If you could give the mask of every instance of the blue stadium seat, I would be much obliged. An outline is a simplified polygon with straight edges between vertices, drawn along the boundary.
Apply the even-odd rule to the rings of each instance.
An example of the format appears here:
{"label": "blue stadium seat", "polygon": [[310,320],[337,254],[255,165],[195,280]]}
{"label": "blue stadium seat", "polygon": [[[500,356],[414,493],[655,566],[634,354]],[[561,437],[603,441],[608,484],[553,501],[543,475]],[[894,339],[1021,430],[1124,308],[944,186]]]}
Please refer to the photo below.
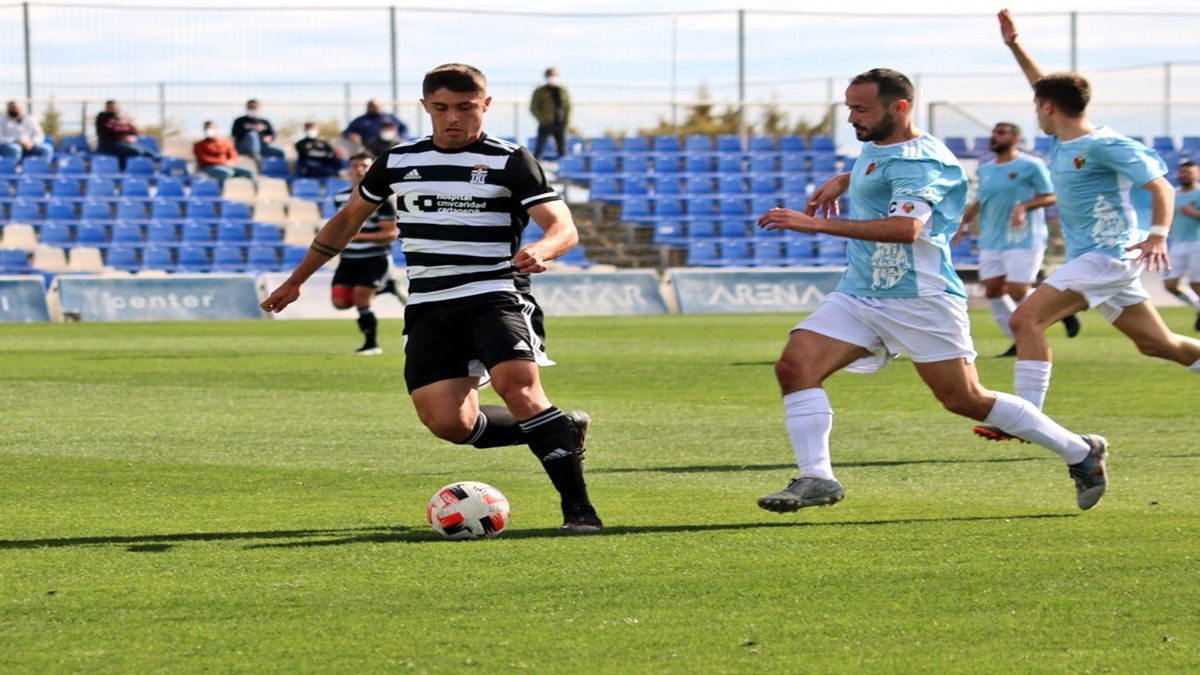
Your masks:
{"label": "blue stadium seat", "polygon": [[86,135],[72,135],[60,138],[59,143],[59,152],[64,154],[73,155],[88,155],[91,151]]}
{"label": "blue stadium seat", "polygon": [[29,178],[48,179],[53,178],[54,172],[53,161],[43,157],[31,157],[24,158],[21,164],[21,174]]}
{"label": "blue stadium seat", "polygon": [[86,195],[89,200],[109,200],[114,201],[119,198],[116,182],[112,179],[108,178],[93,177],[86,180]]}
{"label": "blue stadium seat", "polygon": [[621,159],[621,174],[626,177],[632,176],[643,177],[648,176],[651,172],[649,157],[642,155],[633,155],[631,156],[623,156]]}
{"label": "blue stadium seat", "polygon": [[1200,136],[1188,135],[1181,138],[1180,152],[1189,155],[1195,161],[1200,159]]}
{"label": "blue stadium seat", "polygon": [[156,154],[161,154],[161,148],[156,138],[151,136],[141,135],[136,140],[137,145]]}
{"label": "blue stadium seat", "polygon": [[87,174],[88,170],[86,159],[82,156],[78,155],[65,155],[57,158],[54,163],[56,166],[56,174],[60,176],[81,176]]}
{"label": "blue stadium seat", "polygon": [[622,152],[627,153],[647,153],[651,151],[650,139],[648,137],[639,135],[625,137],[622,141],[621,146]]}
{"label": "blue stadium seat", "polygon": [[184,208],[185,218],[192,220],[210,221],[217,220],[216,202],[212,200],[191,199],[184,202]]}
{"label": "blue stadium seat", "polygon": [[775,175],[779,170],[779,155],[772,153],[761,153],[750,155],[747,169],[749,173],[759,175]]}
{"label": "blue stadium seat", "polygon": [[106,225],[84,221],[80,221],[76,227],[75,244],[79,246],[102,247],[107,246],[108,242],[108,233]]}
{"label": "blue stadium seat", "polygon": [[837,163],[838,159],[836,155],[830,154],[814,154],[811,158],[811,164],[810,168],[813,175],[837,172],[838,168]]}
{"label": "blue stadium seat", "polygon": [[190,194],[192,199],[218,200],[221,196],[221,186],[219,181],[206,178],[197,178],[192,181]]}
{"label": "blue stadium seat", "polygon": [[284,236],[283,229],[273,224],[254,222],[251,227],[251,241],[258,244],[277,244],[282,243]]}
{"label": "blue stadium seat", "polygon": [[73,245],[73,238],[70,225],[66,222],[47,222],[41,229],[39,233],[39,243],[63,248],[67,248]]}
{"label": "blue stadium seat", "polygon": [[809,148],[814,154],[819,153],[836,153],[836,145],[833,137],[826,135],[813,135],[809,140]]}
{"label": "blue stadium seat", "polygon": [[1034,152],[1043,155],[1048,155],[1051,149],[1053,140],[1051,136],[1037,136],[1034,140]]}
{"label": "blue stadium seat", "polygon": [[673,246],[686,246],[688,239],[685,229],[684,222],[679,220],[664,220],[657,223],[654,230],[653,237],[654,244]]}
{"label": "blue stadium seat", "polygon": [[817,235],[815,240],[818,265],[823,266],[843,266],[847,263],[846,254],[846,240],[832,235]]}
{"label": "blue stadium seat", "polygon": [[280,269],[278,246],[262,245],[250,246],[247,252],[246,270],[256,272],[269,272],[276,271]]}
{"label": "blue stadium seat", "polygon": [[208,249],[204,247],[188,245],[184,245],[179,248],[175,268],[177,272],[192,273],[198,273],[209,272],[211,269],[209,259]]}
{"label": "blue stadium seat", "polygon": [[664,220],[682,220],[685,216],[685,209],[684,200],[679,197],[656,197],[652,201],[652,209],[655,221],[660,222]]}
{"label": "blue stadium seat", "polygon": [[28,252],[24,249],[12,248],[0,248],[0,274],[27,274],[33,272]]}
{"label": "blue stadium seat", "polygon": [[589,186],[591,200],[614,201],[618,199],[620,195],[619,182],[615,177],[608,176],[597,177],[592,179]]}
{"label": "blue stadium seat", "polygon": [[707,218],[711,218],[716,215],[718,202],[716,198],[710,197],[689,197],[686,202],[687,214],[690,219]]}
{"label": "blue stadium seat", "polygon": [[625,221],[645,223],[650,223],[652,214],[649,198],[630,198],[623,201],[621,211],[621,218]]}
{"label": "blue stadium seat", "polygon": [[4,157],[0,159],[0,178],[7,179],[16,179],[19,175],[17,170],[18,164],[13,158]]}
{"label": "blue stadium seat", "polygon": [[945,136],[942,139],[947,148],[957,157],[965,157],[974,156],[970,148],[965,137],[957,136]]}
{"label": "blue stadium seat", "polygon": [[741,154],[721,153],[716,156],[716,171],[719,173],[741,173],[745,168],[743,157]]}
{"label": "blue stadium seat", "polygon": [[261,163],[260,170],[260,174],[265,176],[277,178],[289,178],[289,167],[286,158],[280,157],[263,157]]}
{"label": "blue stadium seat", "polygon": [[774,153],[776,149],[775,139],[771,136],[763,135],[754,135],[749,138],[748,145],[748,152],[752,154],[759,153]]}
{"label": "blue stadium seat", "polygon": [[116,203],[116,213],[115,217],[117,221],[142,223],[148,220],[146,202],[122,199]]}
{"label": "blue stadium seat", "polygon": [[337,177],[329,177],[325,179],[325,193],[327,196],[331,196],[350,188],[352,184],[350,180],[348,179]]}
{"label": "blue stadium seat", "polygon": [[90,173],[95,176],[113,177],[121,175],[119,160],[116,156],[108,155],[92,155],[89,159],[89,165]]}
{"label": "blue stadium seat", "polygon": [[714,167],[713,158],[710,154],[698,153],[686,153],[684,156],[684,172],[692,174],[699,174],[704,175],[714,173]]}
{"label": "blue stadium seat", "polygon": [[711,266],[716,267],[722,264],[717,239],[690,239],[687,246],[687,264],[690,266]]}
{"label": "blue stadium seat", "polygon": [[105,265],[110,268],[122,271],[132,272],[138,270],[141,266],[138,256],[138,249],[131,246],[113,245],[106,250],[105,257]]}
{"label": "blue stadium seat", "polygon": [[220,220],[249,221],[252,217],[252,212],[250,206],[243,202],[225,200],[220,201]]}
{"label": "blue stadium seat", "polygon": [[125,173],[131,175],[151,177],[158,171],[154,159],[144,156],[136,156],[127,158],[126,162]]}
{"label": "blue stadium seat", "polygon": [[778,142],[778,148],[781,153],[806,153],[809,149],[808,143],[804,137],[799,135],[790,134],[781,136]]}
{"label": "blue stadium seat", "polygon": [[163,176],[178,178],[185,178],[190,175],[190,171],[187,160],[177,157],[162,157],[160,160],[159,173]]}
{"label": "blue stadium seat", "polygon": [[173,248],[162,246],[147,246],[142,253],[141,270],[151,270],[174,271],[175,267]]}
{"label": "blue stadium seat", "polygon": [[82,200],[83,196],[82,181],[78,178],[59,177],[51,181],[50,192],[54,199],[61,199]]}
{"label": "blue stadium seat", "polygon": [[18,180],[16,184],[15,197],[29,201],[43,201],[47,198],[46,180],[39,178],[30,178],[26,177]]}
{"label": "blue stadium seat", "polygon": [[674,135],[659,135],[654,138],[653,147],[654,152],[659,154],[672,153],[678,153],[682,151],[682,147],[679,137]]}
{"label": "blue stadium seat", "polygon": [[701,176],[689,176],[684,179],[684,193],[688,195],[698,196],[702,196],[715,194],[715,184],[711,176],[705,175]]}
{"label": "blue stadium seat", "polygon": [[785,242],[781,239],[756,239],[754,243],[753,259],[752,264],[757,267],[776,267],[785,265],[786,259]]}
{"label": "blue stadium seat", "polygon": [[592,156],[588,175],[594,178],[600,176],[612,176],[619,173],[619,166],[618,157],[615,155]]}
{"label": "blue stadium seat", "polygon": [[47,223],[54,222],[75,221],[78,217],[77,202],[53,200],[46,204],[45,219]]}
{"label": "blue stadium seat", "polygon": [[19,199],[11,203],[9,207],[9,222],[23,223],[33,225],[37,225],[42,223],[43,219],[41,202],[28,200]]}
{"label": "blue stadium seat", "polygon": [[749,215],[748,206],[748,200],[744,197],[724,197],[719,200],[718,210],[721,215],[726,217],[731,216],[743,217]]}
{"label": "blue stadium seat", "polygon": [[809,155],[802,153],[787,152],[780,155],[780,159],[779,170],[785,175],[807,173],[809,169],[810,159]]}
{"label": "blue stadium seat", "polygon": [[660,153],[656,152],[652,157],[652,163],[654,174],[665,174],[670,175],[682,173],[682,166],[679,153]]}
{"label": "blue stadium seat", "polygon": [[722,134],[717,137],[716,141],[715,148],[718,153],[740,153],[744,152],[740,136],[731,134]]}
{"label": "blue stadium seat", "polygon": [[751,175],[749,191],[752,195],[774,195],[778,194],[780,190],[779,181],[772,175]]}
{"label": "blue stadium seat", "polygon": [[655,176],[653,184],[653,191],[655,195],[679,195],[683,193],[683,187],[679,178],[674,176]]}
{"label": "blue stadium seat", "polygon": [[183,215],[181,209],[181,202],[172,200],[161,199],[157,199],[151,202],[150,219],[166,223],[177,224],[183,222]]}
{"label": "blue stadium seat", "polygon": [[114,220],[111,202],[89,200],[82,202],[80,215],[81,219],[103,224],[110,223]]}
{"label": "blue stadium seat", "polygon": [[617,154],[620,150],[615,138],[608,136],[602,136],[600,137],[594,137],[588,140],[588,152],[593,155],[608,154]]}
{"label": "blue stadium seat", "polygon": [[112,226],[110,244],[114,246],[141,246],[144,242],[143,230],[141,225],[127,222],[119,222]]}
{"label": "blue stadium seat", "polygon": [[245,270],[244,248],[242,246],[226,245],[218,245],[213,249],[212,260],[212,271],[217,272],[240,272]]}
{"label": "blue stadium seat", "polygon": [[152,222],[147,226],[146,235],[146,244],[161,247],[173,247],[178,245],[179,234],[177,225],[165,222]]}
{"label": "blue stadium seat", "polygon": [[[282,266],[286,269],[292,269],[301,262],[307,253],[307,248],[300,246],[284,246]],[[398,240],[393,246],[393,258],[398,266],[402,257],[402,253],[398,254],[400,251],[400,243]]]}
{"label": "blue stadium seat", "polygon": [[742,267],[753,265],[752,251],[752,244],[750,240],[744,238],[740,239],[725,239],[720,242],[720,262],[721,266],[732,267]]}
{"label": "blue stadium seat", "polygon": [[990,136],[981,136],[973,138],[972,152],[978,157],[987,157],[991,152],[991,147],[990,149],[991,140]]}
{"label": "blue stadium seat", "polygon": [[152,198],[149,180],[139,177],[131,177],[122,181],[121,186],[121,196],[123,200],[148,201]]}
{"label": "blue stadium seat", "polygon": [[786,265],[792,267],[808,267],[817,266],[817,259],[814,236],[803,233],[792,233],[800,236],[788,236],[784,238]]}
{"label": "blue stadium seat", "polygon": [[209,223],[205,222],[188,221],[183,224],[182,228],[181,241],[185,244],[189,244],[197,246],[211,246],[214,242],[214,229]]}
{"label": "blue stadium seat", "polygon": [[1176,152],[1176,148],[1173,137],[1169,136],[1154,136],[1152,140],[1152,148],[1157,152],[1161,154],[1173,154]]}
{"label": "blue stadium seat", "polygon": [[584,156],[576,155],[570,155],[560,158],[557,173],[559,178],[567,180],[580,179],[585,178],[588,172],[587,160]]}
{"label": "blue stadium seat", "polygon": [[246,222],[236,220],[232,221],[223,221],[218,222],[216,240],[218,244],[246,244],[249,240]]}
{"label": "blue stadium seat", "polygon": [[650,194],[650,179],[643,175],[641,176],[628,176],[622,179],[621,184],[621,193],[624,198],[634,197],[642,197]]}
{"label": "blue stadium seat", "polygon": [[711,153],[715,150],[713,140],[710,136],[703,134],[688,134],[684,140],[684,149],[685,153],[693,154],[698,153]]}
{"label": "blue stadium seat", "polygon": [[689,240],[696,239],[707,239],[716,238],[718,234],[718,229],[716,221],[711,218],[689,218],[687,221],[687,235]]}
{"label": "blue stadium seat", "polygon": [[165,176],[157,179],[155,183],[155,197],[158,199],[181,200],[185,200],[187,196],[186,184],[183,178],[171,176]]}
{"label": "blue stadium seat", "polygon": [[323,195],[323,188],[320,180],[311,178],[296,178],[291,183],[291,196],[299,198],[312,199],[320,199]]}
{"label": "blue stadium seat", "polygon": [[723,219],[718,222],[718,236],[722,238],[743,238],[749,236],[746,219]]}
{"label": "blue stadium seat", "polygon": [[717,193],[724,195],[743,195],[746,191],[746,185],[742,174],[737,175],[723,175],[718,177],[717,184]]}

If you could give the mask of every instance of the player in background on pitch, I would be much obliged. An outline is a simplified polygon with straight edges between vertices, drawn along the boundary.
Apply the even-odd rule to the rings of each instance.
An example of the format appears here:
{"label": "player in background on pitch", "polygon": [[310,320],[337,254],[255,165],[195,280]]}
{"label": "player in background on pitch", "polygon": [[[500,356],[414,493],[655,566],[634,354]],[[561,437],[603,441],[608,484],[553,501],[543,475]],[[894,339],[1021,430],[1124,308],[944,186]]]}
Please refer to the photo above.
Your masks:
{"label": "player in background on pitch", "polygon": [[[1009,339],[1014,339],[1008,322],[1015,308],[1028,294],[1041,269],[1048,238],[1045,209],[1056,202],[1049,172],[1044,160],[1020,150],[1021,132],[1017,124],[1002,121],[993,126],[989,146],[996,156],[978,168],[977,200],[968,205],[962,219],[962,224],[951,243],[955,246],[970,230],[970,224],[978,218],[979,232],[979,275],[995,322]],[[1075,337],[1081,328],[1078,318],[1071,314],[1063,320],[1068,337]],[[999,357],[1016,357],[1015,344]]]}
{"label": "player in background on pitch", "polygon": [[[382,201],[377,211],[365,221],[361,230],[350,241],[342,252],[332,281],[331,300],[336,309],[356,308],[358,313],[357,324],[364,337],[364,344],[353,353],[359,355],[375,355],[384,353],[377,340],[378,321],[371,306],[377,293],[388,292],[398,295],[392,275],[393,268],[392,247],[398,236],[395,203],[394,198]],[[347,204],[373,162],[373,156],[366,152],[353,155],[349,161],[348,176],[352,185],[332,197],[338,210]]]}
{"label": "player in background on pitch", "polygon": [[[1164,288],[1198,313],[1193,328],[1200,332],[1200,192],[1197,188],[1197,181],[1200,177],[1200,167],[1190,159],[1180,163],[1177,172],[1178,187],[1175,194],[1175,213],[1168,241],[1170,268],[1164,275]],[[1192,291],[1191,295],[1179,285],[1186,276]]]}
{"label": "player in background on pitch", "polygon": [[[785,423],[800,473],[785,489],[758,498],[760,508],[780,512],[836,503],[844,497],[844,489],[834,476],[829,442],[834,413],[822,382],[841,369],[864,373],[878,371],[900,353],[908,353],[920,377],[947,410],[1030,439],[1062,457],[1075,484],[1078,508],[1091,509],[1107,488],[1105,461],[1107,442],[1101,436],[1072,434],[1021,397],[988,390],[978,380],[964,285],[952,265],[949,240],[959,226],[968,191],[966,175],[958,160],[941,141],[916,128],[912,120],[914,92],[910,79],[893,70],[875,69],[856,76],[845,91],[845,101],[857,138],[865,143],[851,173],[838,175],[815,191],[804,213],[785,208],[770,208],[759,220],[759,227],[838,235],[850,239],[847,250],[849,264],[836,290],[824,298],[816,310],[794,327],[774,370],[783,395]],[[851,219],[816,218],[817,211],[837,215],[837,200],[848,191],[852,208]]]}
{"label": "player in background on pitch", "polygon": [[[1173,361],[1200,375],[1200,341],[1172,333],[1165,324],[1140,281],[1142,270],[1163,271],[1171,266],[1166,243],[1174,210],[1174,190],[1166,178],[1167,168],[1159,156],[1145,146],[1104,126],[1093,126],[1085,112],[1090,99],[1090,84],[1076,73],[1045,74],[1018,41],[1018,31],[1007,9],[998,13],[1001,35],[1032,87],[1039,127],[1052,137],[1049,166],[1055,187],[1066,250],[1066,261],[1016,309],[1010,322],[1018,348],[1013,377],[1017,394],[1042,409],[1051,382],[1052,352],[1045,336],[1045,329],[1069,315],[1094,307],[1146,355]],[[1145,237],[1137,227],[1137,217],[1129,196],[1132,189],[1145,189],[1152,197],[1152,222]],[[1014,435],[987,423],[974,428],[977,434],[989,440],[1010,440]]]}

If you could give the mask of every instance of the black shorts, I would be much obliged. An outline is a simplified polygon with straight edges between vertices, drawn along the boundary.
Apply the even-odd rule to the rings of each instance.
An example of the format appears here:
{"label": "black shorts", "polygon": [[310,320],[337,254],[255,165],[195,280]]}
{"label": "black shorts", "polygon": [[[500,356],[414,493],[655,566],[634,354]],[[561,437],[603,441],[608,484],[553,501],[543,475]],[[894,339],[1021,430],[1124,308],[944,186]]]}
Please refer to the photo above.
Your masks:
{"label": "black shorts", "polygon": [[541,309],[531,295],[514,292],[510,293],[491,293],[458,299],[405,306],[405,380],[409,392],[435,382],[469,376],[482,376],[485,369],[508,360],[529,360],[544,365],[553,364],[545,355],[544,317]]}
{"label": "black shorts", "polygon": [[391,274],[392,264],[390,256],[376,256],[367,258],[342,258],[335,271],[332,282],[332,286],[358,286],[378,289],[385,285]]}

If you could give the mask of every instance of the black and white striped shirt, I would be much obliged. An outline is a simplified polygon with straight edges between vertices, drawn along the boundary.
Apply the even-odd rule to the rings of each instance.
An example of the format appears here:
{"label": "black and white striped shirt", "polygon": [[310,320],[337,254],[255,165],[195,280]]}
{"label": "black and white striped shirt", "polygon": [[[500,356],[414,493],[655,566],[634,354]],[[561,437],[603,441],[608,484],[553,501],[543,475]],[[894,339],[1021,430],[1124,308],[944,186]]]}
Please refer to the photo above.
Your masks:
{"label": "black and white striped shirt", "polygon": [[409,304],[448,300],[492,292],[529,290],[528,275],[517,274],[512,262],[529,219],[528,208],[561,198],[548,184],[540,165],[523,146],[484,135],[478,142],[457,150],[439,149],[429,136],[396,146],[372,165],[359,187],[362,198],[377,204],[393,193],[397,196],[397,221],[409,279]]}
{"label": "black and white striped shirt", "polygon": [[[345,259],[361,259],[388,256],[391,252],[392,242],[360,241],[351,241],[342,252],[341,257]],[[369,233],[381,231],[381,222],[396,218],[393,200],[388,199],[381,202],[378,209],[363,225],[360,232]],[[332,198],[336,209],[340,210],[350,199],[353,189],[349,188],[336,194]]]}

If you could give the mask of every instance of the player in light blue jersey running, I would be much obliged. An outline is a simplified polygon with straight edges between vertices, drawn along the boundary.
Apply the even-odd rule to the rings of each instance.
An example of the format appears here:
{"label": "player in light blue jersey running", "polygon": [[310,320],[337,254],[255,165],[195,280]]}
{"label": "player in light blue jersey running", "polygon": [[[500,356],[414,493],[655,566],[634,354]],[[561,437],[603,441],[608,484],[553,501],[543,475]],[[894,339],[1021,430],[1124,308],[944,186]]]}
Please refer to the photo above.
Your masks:
{"label": "player in light blue jersey running", "polygon": [[[1200,192],[1197,188],[1197,181],[1200,177],[1200,168],[1192,160],[1185,160],[1180,165],[1177,172],[1179,186],[1175,194],[1175,210],[1173,223],[1168,239],[1168,246],[1171,263],[1170,268],[1164,275],[1164,288],[1198,312],[1194,326],[1195,330],[1200,331],[1200,266]],[[1189,295],[1179,284],[1186,276],[1195,295]]]}
{"label": "player in light blue jersey running", "polygon": [[[998,15],[1002,36],[1032,86],[1039,126],[1053,137],[1050,163],[1066,246],[1066,261],[1016,309],[1010,323],[1017,343],[1017,361],[1014,368],[1016,393],[1041,408],[1050,384],[1052,354],[1044,333],[1047,327],[1068,315],[1094,307],[1115,327],[1130,338],[1143,354],[1177,362],[1200,375],[1200,341],[1170,332],[1139,281],[1143,268],[1156,272],[1170,267],[1166,241],[1173,215],[1174,194],[1161,159],[1148,148],[1105,127],[1092,126],[1085,111],[1091,95],[1087,80],[1074,73],[1045,75],[1017,41],[1018,33],[1007,9]],[[1152,223],[1145,238],[1139,231],[1129,192],[1143,188],[1152,195]],[[1009,440],[1015,435],[981,424],[975,433],[991,440]]]}
{"label": "player in light blue jersey running", "polygon": [[[914,91],[909,79],[896,71],[875,68],[853,78],[844,98],[858,139],[866,142],[852,172],[837,176],[815,191],[804,212],[783,208],[770,208],[759,220],[759,227],[836,235],[848,238],[848,267],[835,292],[829,294],[809,317],[796,325],[774,369],[784,397],[785,423],[801,475],[784,489],[757,499],[760,508],[780,512],[836,503],[845,495],[833,472],[829,440],[833,411],[822,383],[836,371],[874,372],[901,353],[908,353],[920,377],[948,411],[987,423],[1035,442],[1063,457],[1075,482],[1078,507],[1088,510],[1098,502],[1107,485],[1104,461],[1107,443],[1101,436],[1072,434],[1021,397],[986,390],[978,379],[963,284],[953,268],[948,243],[959,223],[968,193],[963,167],[941,141],[915,128],[912,119]],[[852,219],[816,218],[816,212],[837,215],[837,200],[848,191],[853,209]]]}
{"label": "player in light blue jersey running", "polygon": [[[978,170],[977,200],[968,206],[952,245],[969,232],[969,224],[978,217],[980,236],[978,242],[980,266],[979,275],[995,322],[1009,339],[1014,339],[1009,322],[1014,309],[1028,294],[1041,269],[1047,240],[1045,208],[1056,203],[1048,168],[1040,158],[1020,151],[1021,132],[1018,126],[1008,121],[995,124],[989,141],[996,158],[981,165]],[[1068,337],[1077,336],[1080,326],[1078,319],[1072,315],[1064,319]],[[1015,344],[1000,357],[1016,357]]]}

